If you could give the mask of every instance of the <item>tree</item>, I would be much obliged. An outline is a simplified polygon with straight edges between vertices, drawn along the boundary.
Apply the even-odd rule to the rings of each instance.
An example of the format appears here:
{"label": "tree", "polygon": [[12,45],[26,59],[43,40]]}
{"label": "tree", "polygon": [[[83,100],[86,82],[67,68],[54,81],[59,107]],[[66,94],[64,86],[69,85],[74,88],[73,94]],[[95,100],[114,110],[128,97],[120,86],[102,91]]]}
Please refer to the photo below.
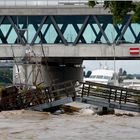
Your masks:
{"label": "tree", "polygon": [[136,4],[134,9],[133,20],[135,22],[136,22],[140,23],[140,2]]}
{"label": "tree", "polygon": [[96,1],[94,0],[89,0],[88,3],[88,4],[90,7],[94,7],[96,5]]}
{"label": "tree", "polygon": [[[134,12],[133,16],[132,17],[133,20],[131,21],[138,22],[140,23],[140,2],[134,2],[131,0],[125,1],[127,0],[123,1],[114,1],[116,0],[112,1],[114,0],[110,1],[106,0],[104,2],[104,7],[105,9],[109,9],[109,12],[111,12],[113,16],[113,24],[115,24],[122,23],[124,19],[129,12]],[[88,5],[89,3],[89,6],[93,7],[97,4],[96,0],[89,0]]]}
{"label": "tree", "polygon": [[134,7],[133,3],[131,2],[133,1],[105,1],[104,5],[105,9],[109,8],[110,11],[113,15],[113,22],[114,24],[121,23],[123,22],[124,18],[127,14],[127,13],[132,11]]}
{"label": "tree", "polygon": [[12,70],[7,68],[2,68],[4,69],[0,69],[0,83],[6,84],[10,83],[8,84],[12,83],[12,76],[13,78]]}

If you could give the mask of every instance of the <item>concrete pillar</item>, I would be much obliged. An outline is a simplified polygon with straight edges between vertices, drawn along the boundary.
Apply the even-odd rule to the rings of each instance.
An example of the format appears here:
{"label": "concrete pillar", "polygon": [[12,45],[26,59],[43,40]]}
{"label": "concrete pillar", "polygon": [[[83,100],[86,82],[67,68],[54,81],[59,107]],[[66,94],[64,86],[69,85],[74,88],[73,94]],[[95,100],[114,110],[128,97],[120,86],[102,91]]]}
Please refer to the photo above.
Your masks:
{"label": "concrete pillar", "polygon": [[63,72],[64,78],[64,80],[74,80],[83,81],[83,68],[81,67],[70,67],[66,66],[64,69],[64,74]]}
{"label": "concrete pillar", "polygon": [[42,67],[45,69],[43,70],[46,78],[45,79],[45,83],[47,83],[47,85],[51,85],[49,84],[54,83],[70,80],[75,80],[82,81],[83,79],[83,68],[81,67],[76,67],[60,66],[47,66],[49,67],[45,66],[47,67]]}
{"label": "concrete pillar", "polygon": [[13,83],[16,84],[32,85],[37,84],[44,83],[44,79],[45,79],[44,75],[45,73],[43,71],[43,65],[39,64],[38,65],[32,64],[23,64],[21,65],[14,65],[13,70]]}
{"label": "concrete pillar", "polygon": [[28,64],[14,65],[13,72],[13,82],[14,84],[18,83],[18,84],[33,85],[37,85],[41,83],[45,85],[46,86],[50,85],[52,83],[56,83],[68,80],[75,80],[82,81],[83,79],[83,67],[82,69],[81,64],[79,65],[72,64],[68,65],[61,65],[58,63],[57,63],[54,65],[48,65],[43,64],[39,63],[41,64]]}

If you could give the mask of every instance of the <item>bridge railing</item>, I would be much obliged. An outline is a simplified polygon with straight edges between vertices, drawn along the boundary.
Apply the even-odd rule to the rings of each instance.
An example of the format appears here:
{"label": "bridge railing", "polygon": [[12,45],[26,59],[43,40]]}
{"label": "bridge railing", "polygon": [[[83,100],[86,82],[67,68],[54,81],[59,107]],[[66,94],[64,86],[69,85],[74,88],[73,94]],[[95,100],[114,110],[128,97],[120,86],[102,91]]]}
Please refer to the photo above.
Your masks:
{"label": "bridge railing", "polygon": [[77,5],[84,5],[86,6],[88,2],[88,0],[0,0],[0,7],[32,7],[30,6],[38,8],[37,7],[55,6],[61,6],[64,5],[62,6],[70,5],[74,5],[72,6]]}
{"label": "bridge railing", "polygon": [[82,97],[88,96],[87,97],[91,96],[103,98],[109,101],[107,102],[110,103],[112,101],[116,102],[120,104],[122,103],[127,104],[125,103],[132,104],[140,104],[140,90],[138,90],[126,88],[121,87],[112,85],[106,85],[98,83],[90,82],[88,82],[88,81],[84,83],[82,89]]}
{"label": "bridge railing", "polygon": [[74,100],[78,91],[76,88],[75,81],[73,81],[69,80],[69,81],[60,82],[55,84],[51,84],[50,86],[46,87],[37,86],[36,88],[30,88],[30,86],[28,86],[29,89],[23,87],[26,85],[21,85],[23,84],[8,87],[1,89],[0,94],[0,110],[10,110],[17,109],[30,108],[30,106],[33,110],[34,106],[37,106],[43,104],[49,104],[55,101],[59,102],[59,99],[61,104],[61,99],[63,99],[70,98]]}

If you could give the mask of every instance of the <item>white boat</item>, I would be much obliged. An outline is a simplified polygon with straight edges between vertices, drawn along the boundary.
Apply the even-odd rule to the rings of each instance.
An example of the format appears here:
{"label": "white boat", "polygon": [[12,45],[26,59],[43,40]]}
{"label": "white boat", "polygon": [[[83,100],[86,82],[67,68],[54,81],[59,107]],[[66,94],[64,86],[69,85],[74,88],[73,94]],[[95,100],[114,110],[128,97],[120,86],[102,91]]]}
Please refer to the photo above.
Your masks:
{"label": "white boat", "polygon": [[115,79],[114,81],[115,75],[117,80],[117,77],[114,71],[113,70],[105,69],[96,69],[98,70],[93,70],[89,78],[84,78],[84,82],[87,81],[89,81],[99,83],[106,84],[107,85],[108,84],[115,85],[115,81],[116,81]]}
{"label": "white boat", "polygon": [[137,78],[133,79],[127,79],[123,80],[123,81],[122,85],[123,83],[123,87],[128,88],[140,90],[140,79],[135,79]]}

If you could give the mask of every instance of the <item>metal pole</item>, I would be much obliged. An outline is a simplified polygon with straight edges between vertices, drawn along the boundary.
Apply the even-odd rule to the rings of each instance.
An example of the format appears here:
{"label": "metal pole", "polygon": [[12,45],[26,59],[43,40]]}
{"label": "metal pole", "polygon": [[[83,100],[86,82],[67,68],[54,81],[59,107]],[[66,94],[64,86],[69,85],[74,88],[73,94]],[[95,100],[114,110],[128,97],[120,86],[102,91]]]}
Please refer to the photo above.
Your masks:
{"label": "metal pole", "polygon": [[116,65],[115,54],[116,56],[115,50],[116,52],[115,47],[115,37],[113,33],[112,34],[112,41],[113,45],[112,43],[113,51],[114,55],[113,53],[114,58],[114,62],[113,60],[114,66],[114,85],[116,85]]}
{"label": "metal pole", "polygon": [[115,43],[113,43],[114,55],[114,71],[115,75],[114,76],[114,83],[116,86],[116,66],[115,53]]}

